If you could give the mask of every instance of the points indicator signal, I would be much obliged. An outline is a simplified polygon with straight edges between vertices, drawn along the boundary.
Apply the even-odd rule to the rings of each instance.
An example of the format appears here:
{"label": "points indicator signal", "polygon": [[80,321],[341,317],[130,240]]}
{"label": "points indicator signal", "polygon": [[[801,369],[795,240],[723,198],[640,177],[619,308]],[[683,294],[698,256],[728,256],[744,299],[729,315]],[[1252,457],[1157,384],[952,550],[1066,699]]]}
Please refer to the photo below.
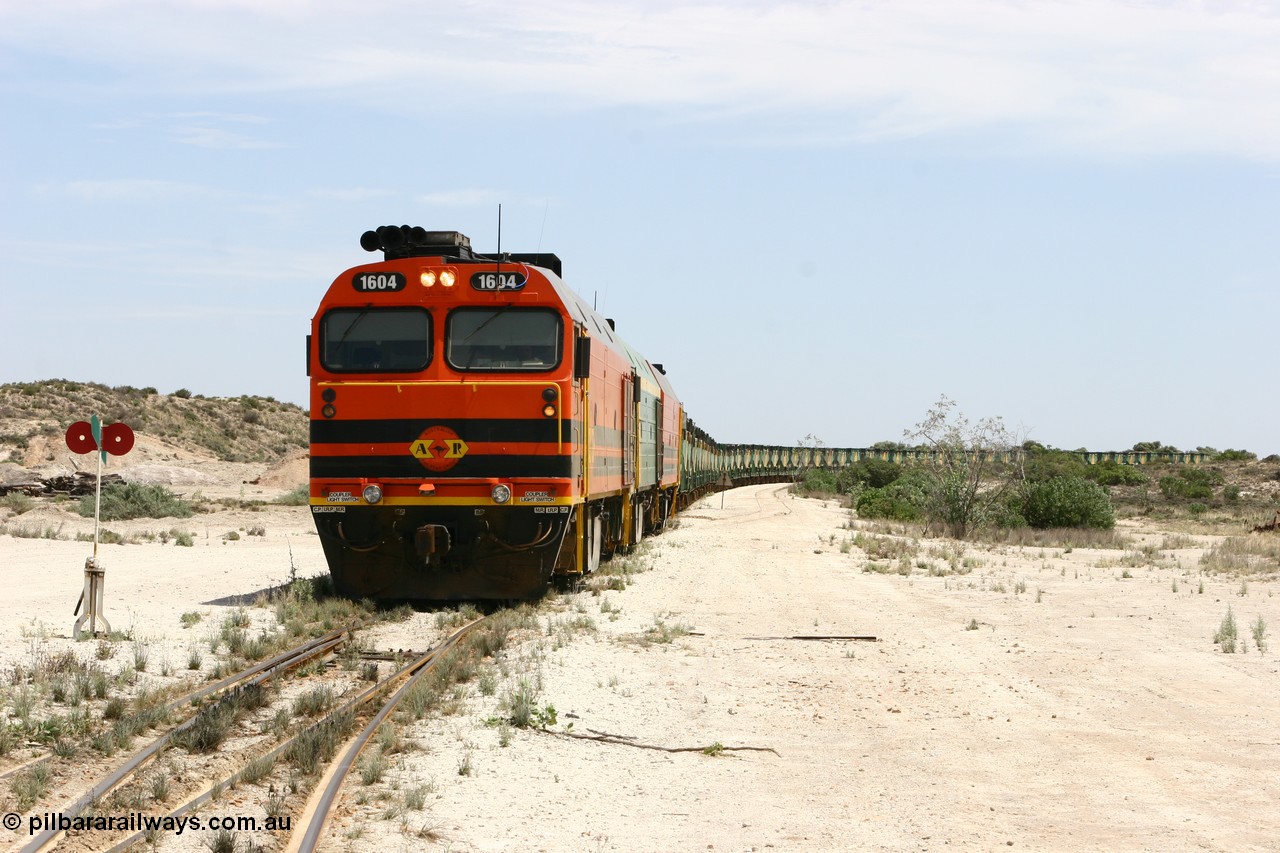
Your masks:
{"label": "points indicator signal", "polygon": [[[101,428],[102,450],[113,455],[120,456],[127,454],[134,446],[135,436],[131,428],[123,423],[115,423]],[[93,425],[87,421],[79,421],[71,425],[66,432],[66,443],[69,449],[78,454],[85,454],[99,449],[97,440],[95,442]]]}

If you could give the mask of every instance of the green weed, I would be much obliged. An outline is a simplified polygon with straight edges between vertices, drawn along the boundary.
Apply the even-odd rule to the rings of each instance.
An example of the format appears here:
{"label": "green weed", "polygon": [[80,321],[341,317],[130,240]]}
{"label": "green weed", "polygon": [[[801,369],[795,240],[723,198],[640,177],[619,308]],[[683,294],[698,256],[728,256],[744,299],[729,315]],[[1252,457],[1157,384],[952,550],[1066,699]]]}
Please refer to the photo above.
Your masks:
{"label": "green weed", "polygon": [[1238,636],[1237,624],[1232,609],[1229,607],[1221,622],[1218,630],[1215,634],[1213,639],[1214,643],[1219,645],[1223,653],[1235,653]]}

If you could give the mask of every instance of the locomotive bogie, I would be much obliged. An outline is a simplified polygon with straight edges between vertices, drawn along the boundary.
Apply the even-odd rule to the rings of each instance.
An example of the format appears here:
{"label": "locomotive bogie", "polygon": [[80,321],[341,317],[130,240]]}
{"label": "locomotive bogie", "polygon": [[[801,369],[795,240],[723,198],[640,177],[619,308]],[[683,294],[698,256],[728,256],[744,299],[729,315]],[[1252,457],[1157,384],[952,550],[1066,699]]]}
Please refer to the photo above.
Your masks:
{"label": "locomotive bogie", "polygon": [[436,504],[406,506],[342,507],[340,512],[315,512],[316,524],[337,592],[350,597],[383,600],[431,600],[526,599],[543,593],[557,563],[572,560],[578,508],[563,504],[533,507],[494,507]]}

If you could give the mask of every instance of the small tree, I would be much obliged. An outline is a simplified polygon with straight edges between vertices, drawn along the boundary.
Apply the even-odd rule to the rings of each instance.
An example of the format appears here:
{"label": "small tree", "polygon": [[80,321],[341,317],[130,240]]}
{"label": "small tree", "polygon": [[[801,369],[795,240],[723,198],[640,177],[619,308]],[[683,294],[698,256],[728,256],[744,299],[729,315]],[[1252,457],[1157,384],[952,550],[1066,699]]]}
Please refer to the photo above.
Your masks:
{"label": "small tree", "polygon": [[962,538],[974,529],[985,525],[1000,514],[1008,484],[1002,455],[1018,447],[1018,442],[1001,417],[985,418],[972,425],[964,414],[955,411],[956,403],[943,394],[930,410],[924,420],[905,432],[906,438],[933,451],[936,456],[932,464],[926,462],[923,470],[925,510],[928,520],[945,524],[952,535]]}

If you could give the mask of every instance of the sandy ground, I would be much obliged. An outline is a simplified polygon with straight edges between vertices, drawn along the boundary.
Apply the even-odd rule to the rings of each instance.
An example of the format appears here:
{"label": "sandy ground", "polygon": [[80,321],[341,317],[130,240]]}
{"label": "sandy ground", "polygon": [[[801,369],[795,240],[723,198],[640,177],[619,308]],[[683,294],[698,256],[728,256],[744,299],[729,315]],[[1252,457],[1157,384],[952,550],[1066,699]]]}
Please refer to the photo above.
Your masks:
{"label": "sandy ground", "polygon": [[[1258,615],[1280,633],[1276,583],[1198,576],[1196,547],[1182,548],[1123,576],[1116,551],[968,548],[969,574],[942,576],[865,573],[862,551],[840,547],[851,534],[847,510],[760,485],[711,497],[687,512],[678,528],[652,540],[640,560],[650,567],[622,591],[557,595],[540,617],[543,629],[504,655],[489,694],[471,684],[463,712],[419,725],[407,733],[421,748],[397,756],[382,785],[364,789],[355,779],[327,849],[360,851],[975,850],[1280,850],[1280,652],[1223,655],[1210,639],[1230,606],[1245,638]],[[290,576],[323,572],[323,559],[304,507],[148,522],[156,530],[182,526],[197,534],[194,548],[153,544],[105,546],[108,618],[174,660],[225,610]],[[0,627],[0,672],[42,649],[66,647],[88,543],[0,537],[0,582],[6,590]],[[557,714],[550,732],[504,728],[502,701],[524,679]],[[380,637],[385,646],[408,645],[427,633],[433,615],[420,612]],[[696,750],[672,752],[566,737],[606,732],[645,745]],[[428,792],[422,810],[396,806],[412,788]],[[875,642],[777,638],[854,634],[876,636]],[[267,534],[225,541],[223,532],[261,525]],[[209,614],[200,627],[182,628],[180,615],[193,610]],[[774,750],[700,753],[711,744]],[[190,836],[160,849],[203,849]],[[920,540],[921,560],[948,542]]]}
{"label": "sandy ground", "polygon": [[[584,605],[599,630],[527,660],[561,723],[670,747],[709,745],[771,747],[778,752],[669,753],[520,732],[506,749],[476,717],[437,725],[417,773],[433,775],[439,795],[431,816],[454,850],[991,850],[1203,850],[1280,849],[1280,694],[1274,655],[1219,653],[1210,640],[1229,604],[1243,621],[1261,613],[1273,626],[1280,615],[1272,584],[1253,583],[1241,598],[1238,580],[1206,580],[1202,595],[1192,569],[1098,569],[1109,552],[994,554],[966,576],[939,577],[868,574],[858,551],[839,553],[848,512],[768,486],[737,490],[692,509],[678,529],[657,539],[649,557],[655,569],[624,592],[605,593],[618,620],[601,613],[601,597],[571,603],[569,614]],[[645,646],[618,640],[654,627],[657,621],[691,626],[701,634]],[[876,643],[758,639],[822,634],[875,634]],[[470,753],[470,776],[456,771]]]}
{"label": "sandy ground", "polygon": [[[192,535],[193,546],[181,548],[172,540],[98,546],[99,561],[106,572],[105,606],[111,628],[152,644],[158,658],[167,652],[176,662],[175,644],[184,649],[196,633],[180,625],[181,614],[194,611],[214,616],[221,609],[251,603],[256,592],[278,585],[292,576],[311,576],[328,571],[306,507],[265,506],[258,510],[239,509],[179,518],[103,522],[102,526],[126,538],[179,531]],[[0,537],[0,582],[5,590],[0,621],[0,669],[29,661],[33,645],[53,648],[58,640],[69,640],[76,617],[72,615],[83,588],[85,560],[93,555],[93,519],[77,515],[72,501],[59,506],[43,500],[37,509],[6,519],[10,526],[57,531],[59,539]],[[180,494],[271,501],[292,488],[257,486],[241,482],[239,477],[257,476],[263,467],[221,463],[198,472],[185,467],[158,477],[158,465],[139,466],[140,470]],[[201,629],[216,631],[217,624],[202,624]],[[73,541],[80,534],[90,541]]]}

